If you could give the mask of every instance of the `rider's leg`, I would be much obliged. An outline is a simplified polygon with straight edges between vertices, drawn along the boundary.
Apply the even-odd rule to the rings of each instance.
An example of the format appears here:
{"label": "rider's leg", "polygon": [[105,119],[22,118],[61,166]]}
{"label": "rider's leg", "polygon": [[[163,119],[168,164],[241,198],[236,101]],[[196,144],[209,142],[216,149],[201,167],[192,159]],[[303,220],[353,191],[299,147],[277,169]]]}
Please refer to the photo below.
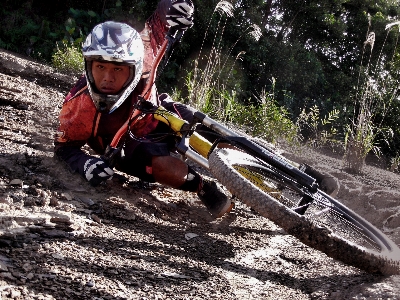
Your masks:
{"label": "rider's leg", "polygon": [[189,166],[179,159],[169,156],[159,156],[157,157],[153,157],[152,162],[152,172],[155,180],[160,183],[185,191],[196,192],[200,199],[214,217],[221,217],[232,209],[233,204],[220,187],[213,181],[204,179]]}
{"label": "rider's leg", "polygon": [[[152,156],[151,166],[147,166],[147,172],[151,172],[153,176],[155,181],[169,186],[174,188],[178,188],[182,186],[186,182],[188,173],[188,165],[180,159],[170,156]],[[197,187],[190,190],[195,192]]]}
{"label": "rider's leg", "polygon": [[170,149],[167,143],[158,143],[140,142],[129,138],[125,145],[123,156],[116,166],[116,169],[139,178],[147,182],[158,182],[172,187],[178,189],[197,193],[200,199],[205,205],[214,217],[220,217],[224,214],[230,211],[233,205],[231,201],[219,187],[213,182],[204,179],[184,162],[176,157],[170,156]]}

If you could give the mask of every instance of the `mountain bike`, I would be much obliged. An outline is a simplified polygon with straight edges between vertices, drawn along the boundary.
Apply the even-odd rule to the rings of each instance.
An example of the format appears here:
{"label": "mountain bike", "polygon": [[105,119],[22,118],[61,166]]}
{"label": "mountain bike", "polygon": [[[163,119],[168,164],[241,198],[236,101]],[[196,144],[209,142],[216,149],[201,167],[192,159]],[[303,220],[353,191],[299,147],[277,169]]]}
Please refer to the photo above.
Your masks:
{"label": "mountain bike", "polygon": [[[130,117],[118,131],[102,157],[111,164],[121,148],[121,144],[133,123],[144,114],[153,114],[156,119],[168,125],[177,137],[176,149],[184,159],[188,159],[208,170],[229,192],[262,216],[269,219],[306,245],[323,252],[333,258],[371,273],[379,273],[387,275],[400,274],[400,248],[377,228],[353,211],[318,188],[317,180],[301,171],[294,162],[288,160],[266,144],[232,130],[199,111],[195,111],[193,121],[189,123],[161,106],[155,106],[149,102],[151,88],[155,81],[157,69],[165,53],[171,53],[174,44],[181,38],[183,33],[170,30],[167,35],[154,61],[145,87]],[[203,136],[199,125],[205,126],[215,134],[215,140],[211,142]]]}
{"label": "mountain bike", "polygon": [[[135,116],[131,121],[143,114],[153,114],[156,119],[168,125],[173,131],[177,138],[176,150],[183,158],[188,159],[208,170],[229,192],[262,216],[269,219],[306,245],[323,252],[330,257],[371,273],[392,274],[400,274],[400,248],[377,228],[353,211],[318,188],[316,180],[303,172],[293,163],[267,145],[232,130],[199,111],[194,112],[194,119],[190,124],[161,106],[158,107],[143,99],[137,106]],[[199,124],[211,129],[217,138],[213,143],[203,137]]]}

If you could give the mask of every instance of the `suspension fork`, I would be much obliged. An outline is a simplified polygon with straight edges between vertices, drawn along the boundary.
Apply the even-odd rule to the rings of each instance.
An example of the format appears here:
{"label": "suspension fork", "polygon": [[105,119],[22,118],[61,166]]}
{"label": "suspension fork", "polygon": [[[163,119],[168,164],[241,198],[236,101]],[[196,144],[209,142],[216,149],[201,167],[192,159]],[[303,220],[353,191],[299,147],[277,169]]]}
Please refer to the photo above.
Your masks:
{"label": "suspension fork", "polygon": [[[186,121],[180,118],[175,114],[165,109],[165,108],[161,106],[156,109],[154,113],[154,118],[168,125],[181,139],[176,146],[177,151],[182,155],[197,163],[207,169],[209,169],[208,156],[213,146],[213,144],[196,132],[193,129],[196,124],[196,119],[190,124]],[[193,151],[192,148],[196,150],[197,151]]]}

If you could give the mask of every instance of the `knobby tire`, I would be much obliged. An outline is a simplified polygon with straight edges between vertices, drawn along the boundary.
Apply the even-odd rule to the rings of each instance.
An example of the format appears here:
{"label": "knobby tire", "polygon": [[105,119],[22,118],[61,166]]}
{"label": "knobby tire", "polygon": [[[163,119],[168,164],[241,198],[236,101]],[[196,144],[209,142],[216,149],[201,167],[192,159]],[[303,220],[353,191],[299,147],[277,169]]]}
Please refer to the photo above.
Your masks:
{"label": "knobby tire", "polygon": [[[316,194],[321,200],[311,205],[303,215],[296,212],[293,209],[302,196],[302,190],[297,188],[293,189],[289,184],[274,176],[273,167],[271,173],[262,172],[258,160],[246,153],[231,149],[219,149],[212,152],[209,158],[210,171],[230,192],[261,215],[269,219],[306,245],[323,252],[330,257],[371,273],[379,273],[387,275],[400,274],[400,249],[385,234],[354,212],[336,200],[318,190]],[[256,178],[264,178],[267,183],[267,187],[256,183]]]}

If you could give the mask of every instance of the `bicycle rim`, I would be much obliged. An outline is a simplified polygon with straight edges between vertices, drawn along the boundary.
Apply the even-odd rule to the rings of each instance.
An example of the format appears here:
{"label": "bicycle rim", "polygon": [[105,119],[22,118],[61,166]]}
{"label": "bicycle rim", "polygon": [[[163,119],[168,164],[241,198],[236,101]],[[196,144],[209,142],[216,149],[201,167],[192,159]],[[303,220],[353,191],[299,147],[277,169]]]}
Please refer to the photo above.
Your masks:
{"label": "bicycle rim", "polygon": [[277,174],[272,167],[268,172],[268,166],[260,165],[257,159],[246,153],[230,149],[221,149],[213,152],[210,156],[210,169],[214,176],[233,194],[246,204],[251,207],[261,215],[269,219],[305,244],[323,252],[333,258],[371,273],[381,273],[387,275],[400,274],[400,250],[391,240],[378,229],[344,205],[320,191],[313,195],[314,200],[303,215],[296,213],[293,209],[297,207],[304,195],[304,190]]}

